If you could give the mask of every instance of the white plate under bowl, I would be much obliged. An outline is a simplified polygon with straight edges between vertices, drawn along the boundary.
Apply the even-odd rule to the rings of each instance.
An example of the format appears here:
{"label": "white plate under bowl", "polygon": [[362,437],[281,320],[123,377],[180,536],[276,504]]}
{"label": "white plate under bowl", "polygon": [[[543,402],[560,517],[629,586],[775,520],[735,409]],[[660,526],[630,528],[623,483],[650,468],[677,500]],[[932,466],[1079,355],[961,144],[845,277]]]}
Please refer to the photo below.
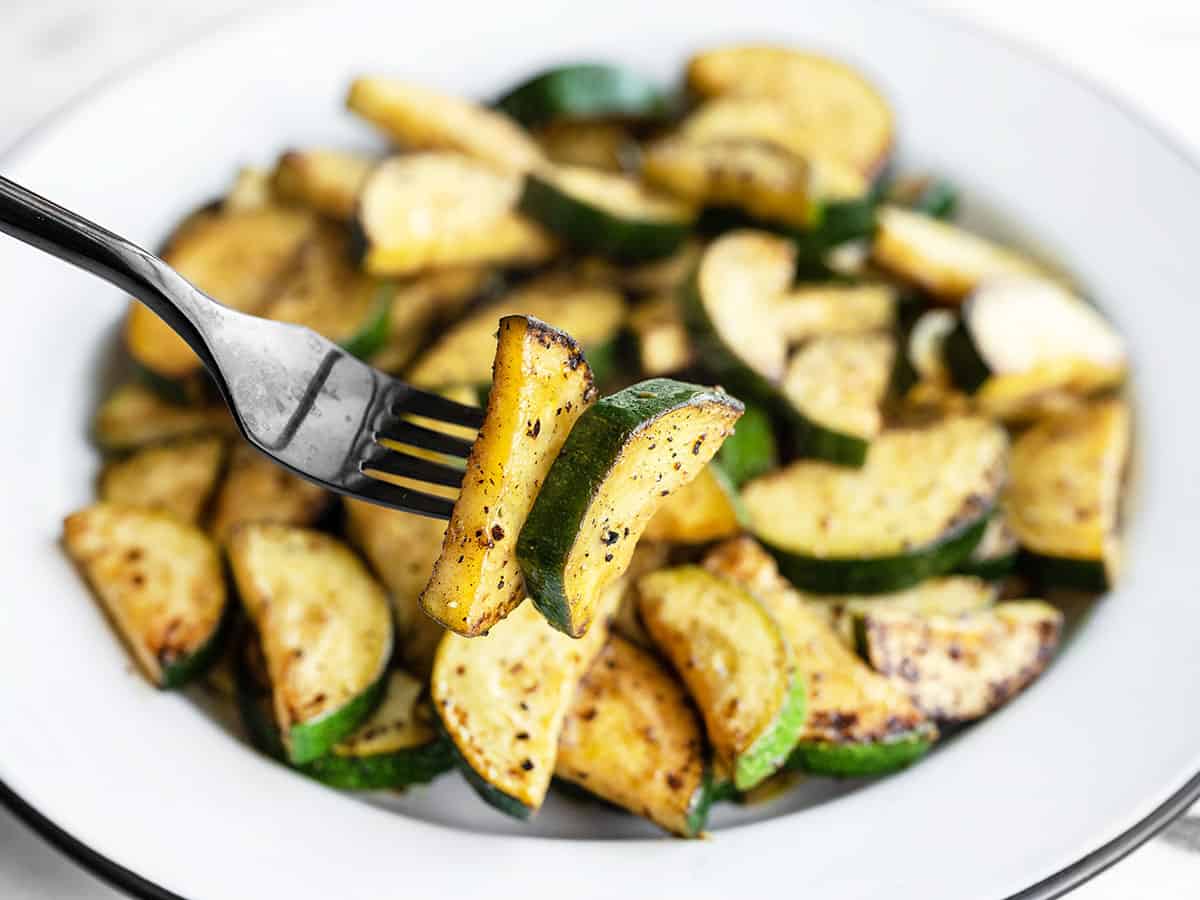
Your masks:
{"label": "white plate under bowl", "polygon": [[0,164],[3,173],[133,239],[152,246],[184,211],[221,191],[239,163],[265,163],[284,147],[375,140],[340,108],[345,86],[355,73],[380,70],[483,97],[543,64],[593,56],[627,62],[669,80],[692,49],[755,37],[828,50],[863,66],[885,90],[897,112],[902,157],[960,183],[972,216],[982,211],[1075,274],[1127,334],[1135,361],[1140,467],[1126,578],[1079,629],[1049,673],[1019,699],[906,773],[857,789],[810,789],[774,805],[717,814],[713,840],[689,843],[656,838],[638,822],[587,806],[557,802],[528,827],[504,820],[450,776],[400,802],[368,803],[323,788],[256,756],[186,697],[153,691],[136,673],[57,546],[61,517],[90,499],[97,459],[85,436],[123,300],[114,290],[10,240],[0,240],[0,378],[4,385],[0,494],[0,778],[8,801],[78,855],[143,896],[349,898],[396,896],[721,896],[920,897],[926,900],[1052,896],[1127,848],[1196,790],[1189,780],[1200,768],[1200,716],[1188,714],[1200,676],[1200,578],[1192,569],[1200,491],[1193,469],[1200,433],[1188,390],[1200,382],[1200,308],[1191,238],[1200,201],[1200,171],[1148,128],[1060,71],[960,26],[881,3],[750,0],[710,7],[685,0],[559,5],[520,0],[497,4],[353,4],[272,16],[220,33],[108,86],[37,132]]}

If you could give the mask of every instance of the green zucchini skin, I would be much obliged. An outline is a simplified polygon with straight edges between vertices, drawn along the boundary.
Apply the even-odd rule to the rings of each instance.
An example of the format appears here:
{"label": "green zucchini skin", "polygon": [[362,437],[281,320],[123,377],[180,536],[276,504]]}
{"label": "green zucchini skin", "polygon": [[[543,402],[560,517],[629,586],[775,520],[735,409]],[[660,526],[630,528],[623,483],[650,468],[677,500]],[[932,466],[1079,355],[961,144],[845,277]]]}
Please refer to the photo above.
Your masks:
{"label": "green zucchini skin", "polygon": [[777,443],[770,417],[765,408],[747,403],[744,413],[737,423],[734,433],[727,438],[717,454],[716,461],[735,488],[739,488],[747,482],[777,467],[779,458]]}
{"label": "green zucchini skin", "polygon": [[959,191],[955,185],[943,178],[929,177],[920,180],[919,188],[913,191],[905,179],[889,180],[882,193],[886,201],[943,221],[953,220],[957,211],[959,200]]}
{"label": "green zucchini skin", "polygon": [[999,581],[1004,579],[1015,572],[1018,566],[1019,552],[1011,553],[985,559],[975,559],[967,558],[958,564],[953,571],[956,574],[975,576],[986,581]]}
{"label": "green zucchini skin", "polygon": [[517,555],[531,601],[553,627],[571,634],[572,621],[564,583],[565,564],[593,499],[606,480],[610,469],[631,437],[649,423],[673,411],[690,406],[718,403],[742,409],[742,404],[730,396],[702,386],[662,378],[643,381],[597,402],[577,420],[546,478],[518,538]]}
{"label": "green zucchini skin", "polygon": [[288,733],[289,758],[292,764],[299,766],[311,762],[329,754],[335,745],[350,735],[375,709],[383,699],[388,673],[386,667],[377,679],[363,691],[341,707],[311,721],[293,725]]}
{"label": "green zucchini skin", "polygon": [[360,359],[367,359],[385,346],[390,336],[391,313],[394,291],[394,286],[388,285],[380,289],[371,310],[359,330],[341,342],[342,349]]}
{"label": "green zucchini skin", "polygon": [[227,600],[225,608],[216,626],[206,641],[191,654],[168,665],[163,666],[160,687],[166,689],[178,689],[206,673],[223,654],[234,626],[237,604]]}
{"label": "green zucchini skin", "polygon": [[654,82],[627,68],[599,63],[583,63],[552,68],[536,75],[518,85],[496,101],[493,106],[527,127],[531,128],[563,120],[583,120],[604,118],[633,119],[649,119],[662,118],[670,112],[670,101]]}
{"label": "green zucchini skin", "polygon": [[943,343],[943,355],[947,367],[955,384],[963,390],[972,394],[978,391],[993,373],[980,354],[967,328],[966,321],[970,307],[963,309],[963,315]]}
{"label": "green zucchini skin", "polygon": [[1023,549],[1018,553],[1015,568],[1028,576],[1037,586],[1065,588],[1097,593],[1107,592],[1112,586],[1106,567],[1101,560],[1074,559],[1048,556]]}
{"label": "green zucchini skin", "polygon": [[989,508],[978,517],[951,531],[932,543],[906,553],[882,557],[860,558],[818,558],[791,553],[764,542],[764,546],[776,557],[781,573],[801,590],[824,594],[863,594],[886,593],[910,587],[926,579],[951,571],[969,555],[982,537],[993,509]]}
{"label": "green zucchini skin", "polygon": [[807,687],[803,678],[793,671],[787,698],[772,726],[747,750],[738,756],[734,764],[733,784],[740,791],[748,790],[761,782],[784,765],[799,736],[807,718]]}
{"label": "green zucchini skin", "polygon": [[789,405],[785,404],[787,417],[795,433],[797,452],[804,457],[824,460],[839,465],[852,468],[860,468],[865,464],[870,444],[868,439],[830,429],[807,417]]}
{"label": "green zucchini skin", "polygon": [[527,174],[518,209],[576,248],[619,260],[632,261],[648,261],[672,255],[685,242],[691,231],[691,223],[682,221],[625,219],[570,195],[551,182],[533,174]]}
{"label": "green zucchini skin", "polygon": [[845,778],[885,775],[903,769],[922,757],[931,747],[936,733],[931,730],[918,730],[883,741],[867,743],[837,743],[822,741],[805,741],[797,745],[789,756],[784,768],[818,775]]}
{"label": "green zucchini skin", "polygon": [[715,785],[711,765],[705,767],[704,776],[701,783],[694,792],[689,803],[686,821],[686,837],[699,837],[704,833],[712,805],[718,798],[714,789]]}
{"label": "green zucchini skin", "polygon": [[438,712],[436,719],[442,742],[446,745],[453,764],[485,803],[508,816],[526,822],[532,817],[534,810],[516,798],[502,791],[490,783],[471,767],[456,746]]}

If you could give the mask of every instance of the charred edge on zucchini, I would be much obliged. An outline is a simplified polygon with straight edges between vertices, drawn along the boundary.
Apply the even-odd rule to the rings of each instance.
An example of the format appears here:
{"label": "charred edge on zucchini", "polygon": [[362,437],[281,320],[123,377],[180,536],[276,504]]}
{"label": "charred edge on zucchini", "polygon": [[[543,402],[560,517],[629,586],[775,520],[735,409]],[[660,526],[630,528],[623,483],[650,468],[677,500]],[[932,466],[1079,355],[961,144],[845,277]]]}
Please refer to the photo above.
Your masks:
{"label": "charred edge on zucchini", "polygon": [[629,565],[634,548],[651,517],[663,500],[694,478],[714,455],[744,409],[739,401],[721,392],[667,379],[650,379],[603,399],[579,418],[546,477],[519,537],[517,551],[531,600],[553,626],[575,637],[586,632],[604,586],[620,576]]}

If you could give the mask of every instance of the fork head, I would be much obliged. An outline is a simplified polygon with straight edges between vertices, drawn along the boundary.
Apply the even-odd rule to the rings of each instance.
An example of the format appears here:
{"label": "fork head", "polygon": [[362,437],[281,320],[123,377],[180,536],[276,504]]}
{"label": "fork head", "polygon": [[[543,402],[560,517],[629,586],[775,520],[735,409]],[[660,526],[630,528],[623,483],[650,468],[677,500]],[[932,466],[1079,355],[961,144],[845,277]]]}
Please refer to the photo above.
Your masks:
{"label": "fork head", "polygon": [[[307,328],[267,320],[221,308],[221,312],[205,325],[213,364],[211,369],[242,433],[255,447],[292,471],[331,490],[371,502],[427,516],[448,519],[454,500],[408,485],[418,482],[445,487],[458,487],[463,472],[455,457],[466,458],[472,441],[411,421],[412,416],[476,430],[481,425],[484,411],[418,389],[378,371]],[[397,444],[416,449],[420,456],[397,448]]]}

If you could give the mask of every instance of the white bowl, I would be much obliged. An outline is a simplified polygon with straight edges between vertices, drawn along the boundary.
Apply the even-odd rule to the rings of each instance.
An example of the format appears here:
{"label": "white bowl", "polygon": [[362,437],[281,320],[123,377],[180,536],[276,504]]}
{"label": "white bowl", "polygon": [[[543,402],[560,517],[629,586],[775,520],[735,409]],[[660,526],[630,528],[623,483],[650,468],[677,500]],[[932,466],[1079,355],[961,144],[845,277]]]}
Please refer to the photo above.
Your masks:
{"label": "white bowl", "polygon": [[0,337],[0,375],[5,383],[0,458],[0,709],[5,710],[0,775],[6,800],[76,856],[139,896],[337,898],[394,896],[769,896],[968,898],[1054,897],[1142,841],[1200,791],[1200,716],[1189,714],[1200,671],[1198,577],[1190,573],[1200,488],[1191,468],[1200,434],[1187,392],[1200,381],[1200,311],[1189,243],[1200,204],[1200,170],[1147,126],[1073,78],[987,37],[924,14],[869,2],[743,0],[712,10],[684,0],[555,5],[525,0],[476,7],[451,0],[435,4],[359,6],[274,15],[208,38],[105,87],[43,127],[3,160],[3,173],[145,245],[154,245],[181,213],[223,190],[237,164],[268,161],[283,147],[376,140],[340,108],[347,81],[361,71],[385,71],[484,97],[542,64],[591,56],[626,61],[669,80],[697,47],[751,37],[826,49],[866,68],[890,96],[899,118],[902,159],[947,175],[964,187],[969,215],[1045,253],[1074,273],[1127,334],[1135,361],[1140,470],[1126,578],[1074,635],[1051,670],[1024,695],[908,772],[865,786],[812,786],[770,806],[718,811],[711,842],[658,840],[640,821],[557,800],[528,827],[505,819],[479,802],[456,776],[400,800],[361,801],[323,788],[255,755],[188,698],[154,691],[140,678],[57,546],[61,517],[90,499],[97,458],[85,435],[124,300],[116,291],[10,240],[0,240],[0,283],[5,321]]}

